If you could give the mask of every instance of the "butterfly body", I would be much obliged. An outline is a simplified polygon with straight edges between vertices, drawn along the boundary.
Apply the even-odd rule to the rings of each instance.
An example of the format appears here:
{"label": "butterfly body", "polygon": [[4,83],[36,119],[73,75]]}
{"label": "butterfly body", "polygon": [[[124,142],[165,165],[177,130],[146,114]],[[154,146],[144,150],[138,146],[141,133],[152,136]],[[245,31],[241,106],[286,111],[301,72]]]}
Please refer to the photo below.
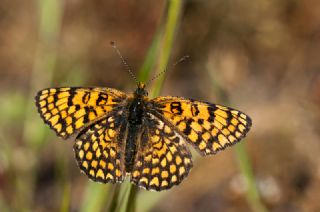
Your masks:
{"label": "butterfly body", "polygon": [[159,191],[168,189],[181,183],[183,179],[187,177],[193,165],[191,155],[187,144],[192,145],[202,156],[214,154],[238,142],[244,137],[251,127],[251,118],[239,111],[225,106],[189,99],[168,96],[149,99],[144,84],[139,83],[137,89],[132,95],[110,88],[77,88],[73,87],[44,89],[38,92],[35,99],[41,117],[56,133],[60,137],[66,139],[73,135],[77,135],[74,150],[76,159],[81,170],[92,180],[105,183],[110,183],[122,182],[127,175],[133,184],[146,189]]}
{"label": "butterfly body", "polygon": [[125,165],[126,173],[130,174],[132,170],[136,153],[137,151],[137,144],[139,133],[141,130],[141,126],[144,120],[145,113],[144,112],[146,111],[145,107],[146,103],[144,99],[146,98],[146,94],[147,94],[144,89],[144,85],[140,84],[131,99],[129,98],[128,104],[127,109],[128,107],[127,129],[128,129],[125,148]]}

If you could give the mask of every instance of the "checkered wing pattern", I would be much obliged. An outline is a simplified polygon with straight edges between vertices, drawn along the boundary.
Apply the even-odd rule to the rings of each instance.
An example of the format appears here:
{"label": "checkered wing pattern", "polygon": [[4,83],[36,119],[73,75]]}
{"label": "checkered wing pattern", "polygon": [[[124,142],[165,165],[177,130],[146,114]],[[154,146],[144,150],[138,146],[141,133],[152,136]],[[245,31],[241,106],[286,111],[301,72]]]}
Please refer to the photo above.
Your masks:
{"label": "checkered wing pattern", "polygon": [[192,144],[198,152],[202,155],[214,154],[223,149],[238,142],[244,137],[251,127],[251,120],[249,116],[237,110],[225,106],[192,100],[174,97],[159,97],[152,100],[154,107],[159,114],[166,120],[176,127],[180,134],[184,136],[188,142]]}
{"label": "checkered wing pattern", "polygon": [[70,136],[80,131],[86,126],[95,121],[100,119],[113,110],[124,100],[126,99],[126,94],[114,89],[106,88],[83,88],[67,87],[65,88],[50,88],[39,91],[36,96],[35,99],[40,115],[45,122],[47,124],[55,131],[57,135],[66,139]]}
{"label": "checkered wing pattern", "polygon": [[92,125],[86,130],[78,136],[74,145],[74,150],[76,159],[81,170],[92,180],[105,183],[109,182],[113,183],[118,182],[122,182],[125,176],[124,158],[125,144],[124,140],[126,128],[125,118],[120,115],[113,115],[108,116],[102,120]]}
{"label": "checkered wing pattern", "polygon": [[140,140],[134,166],[131,175],[131,182],[142,188],[159,191],[171,188],[172,186],[177,185],[187,176],[192,166],[191,155],[182,137],[178,133],[174,131],[172,127],[157,117],[149,113],[148,113],[140,136]]}

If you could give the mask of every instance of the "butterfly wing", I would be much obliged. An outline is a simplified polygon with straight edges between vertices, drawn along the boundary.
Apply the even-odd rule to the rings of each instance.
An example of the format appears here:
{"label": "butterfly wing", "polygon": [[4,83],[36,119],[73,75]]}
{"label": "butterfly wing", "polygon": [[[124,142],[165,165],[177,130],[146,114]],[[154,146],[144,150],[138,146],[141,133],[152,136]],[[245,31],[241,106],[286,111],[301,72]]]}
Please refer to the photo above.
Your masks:
{"label": "butterfly wing", "polygon": [[191,155],[184,142],[184,139],[166,123],[157,117],[149,113],[147,113],[143,127],[138,142],[138,149],[133,169],[131,175],[131,182],[142,188],[159,191],[171,188],[174,185],[178,185],[188,174],[192,166]]}
{"label": "butterfly wing", "polygon": [[114,112],[103,119],[91,125],[90,127],[79,134],[74,145],[74,150],[76,159],[81,170],[92,180],[105,183],[109,182],[113,183],[118,182],[122,182],[125,176],[124,158],[125,144],[126,119],[121,111],[116,113]]}
{"label": "butterfly wing", "polygon": [[65,138],[65,139],[79,131],[90,123],[100,119],[119,106],[126,98],[126,94],[117,90],[108,88],[83,88],[67,87],[65,88],[50,88],[39,91],[35,97],[35,101],[40,115],[45,122],[47,124],[55,131],[58,136]]}
{"label": "butterfly wing", "polygon": [[179,133],[185,137],[187,141],[193,145],[198,151],[202,155],[214,154],[223,149],[238,142],[246,135],[250,128],[252,123],[250,117],[239,111],[225,106],[192,100],[174,97],[159,97],[152,100],[154,111],[174,125]]}

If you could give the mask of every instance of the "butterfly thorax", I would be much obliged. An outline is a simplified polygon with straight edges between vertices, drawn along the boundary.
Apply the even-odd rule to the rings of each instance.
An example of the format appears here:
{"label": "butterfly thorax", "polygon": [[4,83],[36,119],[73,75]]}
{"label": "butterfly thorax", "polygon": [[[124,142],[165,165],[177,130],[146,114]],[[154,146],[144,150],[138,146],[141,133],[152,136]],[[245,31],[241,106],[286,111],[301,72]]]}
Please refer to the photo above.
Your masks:
{"label": "butterfly thorax", "polygon": [[131,100],[128,104],[128,121],[127,119],[128,132],[126,141],[125,154],[125,163],[126,171],[128,174],[132,170],[136,153],[137,151],[137,137],[141,128],[143,121],[144,114],[145,100],[147,93],[144,88],[144,84],[139,84]]}
{"label": "butterfly thorax", "polygon": [[143,115],[145,98],[146,98],[147,94],[144,84],[139,83],[138,86],[138,87],[134,93],[133,98],[129,102],[128,107],[129,105],[129,113],[128,120],[129,124],[134,125],[141,125],[142,123],[142,119]]}

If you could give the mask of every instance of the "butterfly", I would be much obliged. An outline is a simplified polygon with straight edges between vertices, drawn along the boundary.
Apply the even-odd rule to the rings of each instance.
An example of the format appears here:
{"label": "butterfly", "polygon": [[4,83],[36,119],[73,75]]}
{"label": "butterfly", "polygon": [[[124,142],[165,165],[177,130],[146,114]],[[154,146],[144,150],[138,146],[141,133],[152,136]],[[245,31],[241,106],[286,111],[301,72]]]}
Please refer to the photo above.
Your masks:
{"label": "butterfly", "polygon": [[71,136],[76,135],[76,140],[74,146],[75,157],[81,170],[92,180],[104,183],[121,183],[127,175],[133,184],[146,189],[159,191],[168,189],[175,185],[180,184],[190,171],[193,165],[191,155],[187,144],[191,144],[202,156],[214,154],[240,141],[248,132],[252,123],[250,117],[239,111],[222,105],[171,96],[149,99],[144,83],[139,83],[134,93],[128,94],[115,89],[95,87],[91,88],[75,87],[50,88],[39,91],[35,98],[37,108],[42,119],[56,132],[57,136],[67,139]]}

